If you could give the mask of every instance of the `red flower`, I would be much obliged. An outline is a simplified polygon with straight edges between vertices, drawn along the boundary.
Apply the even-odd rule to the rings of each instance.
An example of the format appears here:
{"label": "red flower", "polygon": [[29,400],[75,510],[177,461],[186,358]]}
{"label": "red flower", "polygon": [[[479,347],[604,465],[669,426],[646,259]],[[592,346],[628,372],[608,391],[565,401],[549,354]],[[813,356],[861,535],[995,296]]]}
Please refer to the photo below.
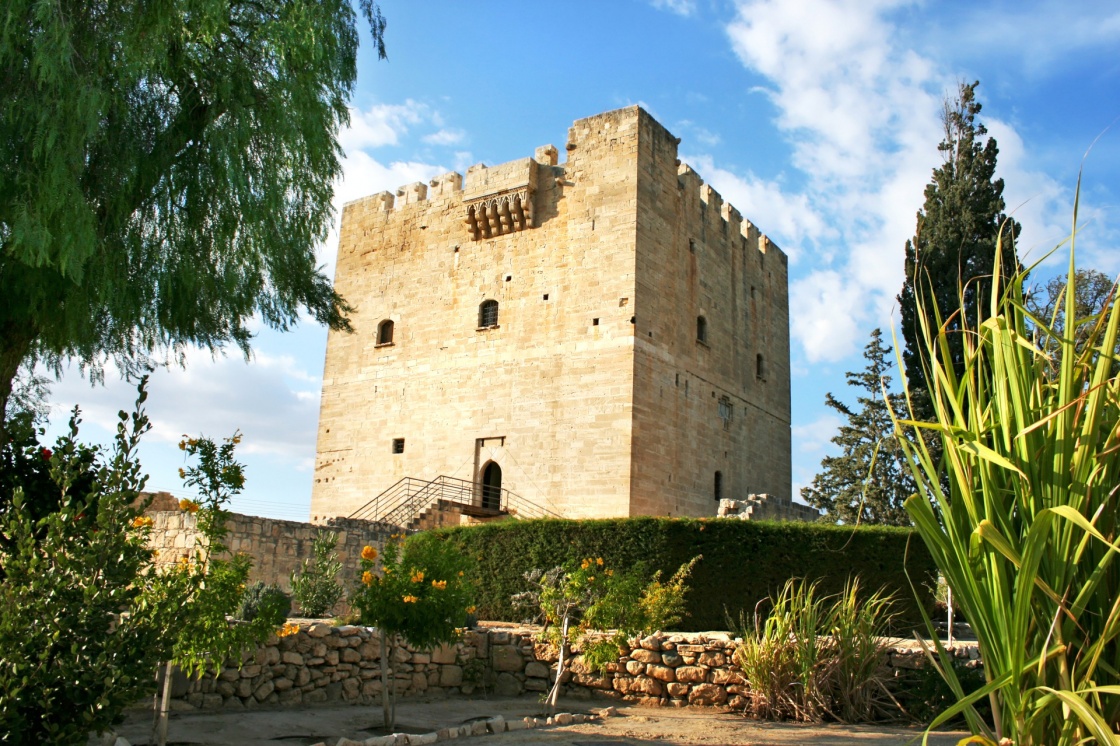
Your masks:
{"label": "red flower", "polygon": [[50,460],[53,454],[50,449],[43,447],[45,448],[41,448],[41,455],[44,460]]}

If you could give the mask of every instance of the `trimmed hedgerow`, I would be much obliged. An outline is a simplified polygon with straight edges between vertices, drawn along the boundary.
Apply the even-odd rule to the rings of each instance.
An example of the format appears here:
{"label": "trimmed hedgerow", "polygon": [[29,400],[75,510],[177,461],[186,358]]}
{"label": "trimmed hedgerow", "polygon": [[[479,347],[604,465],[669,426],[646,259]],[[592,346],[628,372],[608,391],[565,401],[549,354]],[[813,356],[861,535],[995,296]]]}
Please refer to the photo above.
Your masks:
{"label": "trimmed hedgerow", "polygon": [[794,577],[820,581],[820,593],[839,593],[848,577],[858,574],[865,589],[883,588],[896,595],[899,627],[921,624],[918,602],[907,578],[907,570],[927,610],[934,608],[930,585],[938,572],[923,543],[912,530],[886,527],[851,527],[809,523],[640,517],[617,519],[504,521],[475,526],[444,529],[437,532],[460,546],[476,563],[478,618],[517,622],[521,617],[510,604],[511,596],[528,588],[522,573],[535,568],[550,568],[571,560],[601,556],[613,567],[643,566],[649,572],[660,570],[666,577],[697,554],[704,556],[693,572],[686,597],[687,615],[679,626],[684,631],[726,629],[728,616],[738,621],[740,610],[752,615],[756,602],[778,592],[787,580]]}

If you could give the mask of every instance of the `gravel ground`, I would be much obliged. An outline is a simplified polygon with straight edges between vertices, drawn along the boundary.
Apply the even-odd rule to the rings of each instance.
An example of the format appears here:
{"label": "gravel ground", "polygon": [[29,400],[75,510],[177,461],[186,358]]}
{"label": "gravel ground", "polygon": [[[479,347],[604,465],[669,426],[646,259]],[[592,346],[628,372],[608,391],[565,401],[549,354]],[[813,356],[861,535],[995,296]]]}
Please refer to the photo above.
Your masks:
{"label": "gravel ground", "polygon": [[[839,746],[883,746],[921,743],[922,729],[871,726],[815,725],[758,722],[717,710],[678,709],[618,706],[618,715],[593,722],[457,739],[464,746],[603,746],[629,744],[775,746],[812,743]],[[266,709],[243,712],[173,713],[169,727],[169,744],[209,746],[308,746],[322,741],[331,746],[342,736],[359,741],[383,733],[380,706],[348,706]],[[458,699],[410,700],[398,703],[397,732],[427,733],[499,714],[510,720],[543,713],[540,703],[525,699]],[[152,719],[149,710],[133,710],[117,732],[135,745],[147,743]],[[560,711],[590,713],[615,702],[561,701]],[[935,746],[952,746],[967,734],[960,732],[942,732],[931,736],[929,743]]]}

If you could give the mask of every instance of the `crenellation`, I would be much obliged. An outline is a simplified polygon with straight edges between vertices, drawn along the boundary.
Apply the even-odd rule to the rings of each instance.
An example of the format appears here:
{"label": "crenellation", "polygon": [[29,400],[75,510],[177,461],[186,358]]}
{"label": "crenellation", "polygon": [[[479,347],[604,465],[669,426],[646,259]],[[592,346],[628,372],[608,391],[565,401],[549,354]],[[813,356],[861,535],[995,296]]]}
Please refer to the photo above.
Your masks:
{"label": "crenellation", "polygon": [[431,188],[429,192],[429,198],[433,200],[449,197],[458,192],[461,192],[463,187],[463,175],[453,171],[438,176],[432,179],[429,184]]}
{"label": "crenellation", "polygon": [[533,159],[543,166],[557,166],[558,162],[558,150],[554,145],[550,144],[536,148]]}
{"label": "crenellation", "polygon": [[418,203],[426,200],[428,192],[428,185],[421,182],[415,182],[399,187],[396,193],[396,207]]}

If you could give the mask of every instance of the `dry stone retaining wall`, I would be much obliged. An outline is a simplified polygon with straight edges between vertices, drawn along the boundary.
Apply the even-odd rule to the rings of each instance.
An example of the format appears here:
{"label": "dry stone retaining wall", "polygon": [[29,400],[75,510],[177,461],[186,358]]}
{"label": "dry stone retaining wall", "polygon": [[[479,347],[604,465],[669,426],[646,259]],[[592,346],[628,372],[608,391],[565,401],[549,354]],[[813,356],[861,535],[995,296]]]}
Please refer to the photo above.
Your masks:
{"label": "dry stone retaining wall", "polygon": [[[262,706],[346,701],[367,703],[377,701],[381,694],[380,663],[381,647],[377,633],[369,628],[302,622],[298,634],[272,639],[245,660],[243,667],[227,667],[217,676],[182,684],[175,693],[177,709],[250,709]],[[580,699],[599,694],[657,706],[742,706],[748,687],[731,658],[736,644],[727,633],[656,634],[641,640],[602,673],[592,672],[577,655],[566,677],[564,694]],[[399,696],[493,694],[506,697],[530,694],[537,696],[549,689],[557,654],[550,645],[537,641],[539,629],[528,627],[481,627],[465,631],[458,644],[422,651],[407,646],[398,650],[392,664],[392,682]],[[886,664],[896,669],[921,668],[923,654],[910,644],[891,648]],[[974,643],[955,648],[957,657],[979,661]]]}

